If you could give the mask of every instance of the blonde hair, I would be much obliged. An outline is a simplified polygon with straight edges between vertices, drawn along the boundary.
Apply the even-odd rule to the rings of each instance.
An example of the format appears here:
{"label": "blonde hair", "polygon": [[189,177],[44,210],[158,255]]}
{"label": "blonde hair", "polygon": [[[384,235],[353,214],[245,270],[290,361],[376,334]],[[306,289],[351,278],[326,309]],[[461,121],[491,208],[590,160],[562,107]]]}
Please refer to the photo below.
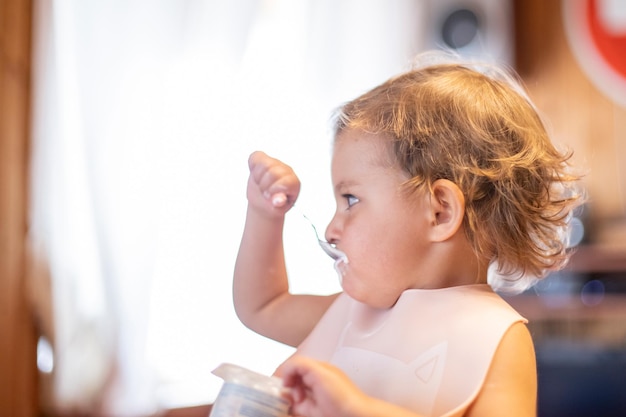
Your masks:
{"label": "blonde hair", "polygon": [[410,191],[428,189],[437,179],[447,179],[458,185],[466,201],[464,229],[476,255],[496,264],[501,279],[509,282],[495,283],[495,287],[503,288],[524,282],[517,290],[527,288],[529,281],[523,277],[544,277],[548,272],[562,268],[570,255],[565,231],[572,212],[582,201],[576,187],[579,176],[570,173],[569,164],[571,153],[561,153],[552,144],[540,117],[518,81],[511,73],[492,66],[477,67],[467,63],[447,62],[418,67],[391,79],[339,108],[335,116],[335,138],[344,129],[355,129],[376,134],[389,139],[397,164],[411,176],[406,185]]}

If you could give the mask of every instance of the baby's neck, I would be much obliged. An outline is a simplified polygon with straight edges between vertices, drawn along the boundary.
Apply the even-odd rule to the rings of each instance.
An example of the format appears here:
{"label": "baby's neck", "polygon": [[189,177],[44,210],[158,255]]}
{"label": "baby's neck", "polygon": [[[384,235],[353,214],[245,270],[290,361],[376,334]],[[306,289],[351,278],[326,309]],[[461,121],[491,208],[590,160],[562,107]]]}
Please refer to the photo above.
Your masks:
{"label": "baby's neck", "polygon": [[434,289],[487,283],[488,263],[484,260],[479,259],[469,244],[466,240],[459,238],[434,246],[425,259],[425,267],[421,272],[419,282],[416,282],[416,288],[427,288]]}

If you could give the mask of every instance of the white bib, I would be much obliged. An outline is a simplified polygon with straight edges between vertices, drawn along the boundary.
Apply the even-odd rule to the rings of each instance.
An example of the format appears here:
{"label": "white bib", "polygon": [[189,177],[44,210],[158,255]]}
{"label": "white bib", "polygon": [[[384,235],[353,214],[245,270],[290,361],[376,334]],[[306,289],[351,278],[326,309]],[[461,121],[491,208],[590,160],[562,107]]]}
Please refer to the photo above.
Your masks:
{"label": "white bib", "polygon": [[299,347],[297,353],[329,362],[340,368],[367,394],[405,407],[425,416],[461,416],[476,397],[482,387],[494,354],[505,332],[516,322],[527,322],[486,284],[430,290],[406,290],[392,308],[382,310],[369,307],[352,299],[345,294],[340,295],[305,341]]}

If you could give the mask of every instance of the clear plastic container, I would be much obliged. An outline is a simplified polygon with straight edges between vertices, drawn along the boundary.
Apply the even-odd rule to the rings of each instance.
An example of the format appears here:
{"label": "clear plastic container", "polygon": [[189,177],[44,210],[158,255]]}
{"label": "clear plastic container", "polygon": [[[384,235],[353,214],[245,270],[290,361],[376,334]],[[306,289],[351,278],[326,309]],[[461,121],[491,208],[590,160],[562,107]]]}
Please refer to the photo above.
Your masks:
{"label": "clear plastic container", "polygon": [[223,379],[224,383],[211,410],[210,417],[288,417],[289,402],[285,394],[281,379],[263,375],[233,364],[221,364],[212,373]]}

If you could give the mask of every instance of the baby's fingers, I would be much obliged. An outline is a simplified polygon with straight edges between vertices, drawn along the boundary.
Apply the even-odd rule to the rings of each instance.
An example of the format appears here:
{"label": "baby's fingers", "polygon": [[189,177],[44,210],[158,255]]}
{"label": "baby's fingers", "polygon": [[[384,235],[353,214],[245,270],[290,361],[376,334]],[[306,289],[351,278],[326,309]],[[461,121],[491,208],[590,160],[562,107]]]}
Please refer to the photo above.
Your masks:
{"label": "baby's fingers", "polygon": [[275,207],[284,207],[289,201],[289,197],[288,199],[287,195],[282,192],[279,192],[273,195],[270,195],[272,205]]}
{"label": "baby's fingers", "polygon": [[279,160],[271,157],[262,152],[258,151],[251,154],[248,162],[250,170],[251,182],[258,187],[257,192],[259,193],[275,207],[282,207],[291,206],[295,201],[299,193],[300,188],[300,184],[299,180],[291,167]]}

